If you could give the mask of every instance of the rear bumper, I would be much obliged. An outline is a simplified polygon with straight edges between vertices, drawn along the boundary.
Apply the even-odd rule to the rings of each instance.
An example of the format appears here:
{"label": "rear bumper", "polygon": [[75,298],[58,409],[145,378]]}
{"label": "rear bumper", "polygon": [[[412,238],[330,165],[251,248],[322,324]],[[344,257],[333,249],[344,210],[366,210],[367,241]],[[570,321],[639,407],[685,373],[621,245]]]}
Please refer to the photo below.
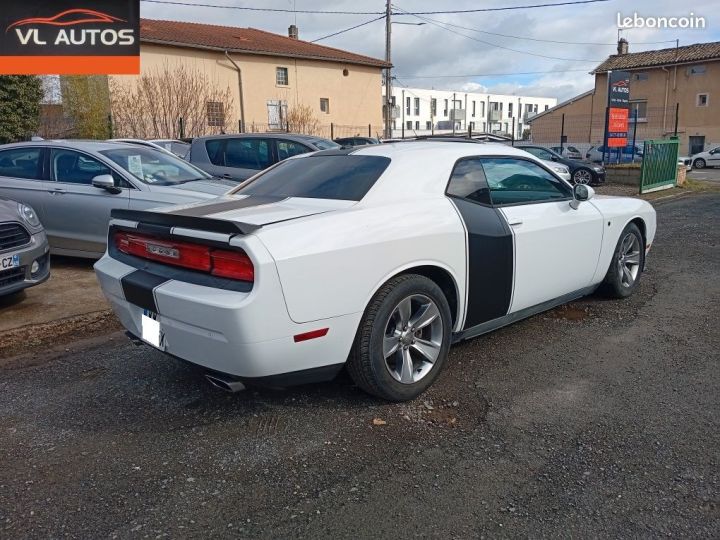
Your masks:
{"label": "rear bumper", "polygon": [[[48,242],[45,232],[40,232],[31,236],[31,240],[29,244],[0,253],[0,257],[19,255],[19,266],[8,270],[0,271],[0,296],[8,295],[45,282],[50,277],[50,258]],[[39,268],[34,274],[31,270],[32,264],[37,261]]]}
{"label": "rear bumper", "polygon": [[[271,259],[265,260],[261,255],[256,262],[256,280],[251,291],[243,292],[217,288],[170,279],[148,280],[149,288],[144,296],[152,301],[162,338],[158,349],[168,354],[210,370],[244,380],[279,386],[332,377],[347,359],[361,314],[352,314],[301,324],[293,322],[289,317],[275,267]],[[147,343],[143,336],[143,314],[149,312],[137,290],[132,302],[128,297],[128,282],[139,282],[128,277],[138,272],[137,268],[106,255],[94,265],[99,282],[114,311],[128,332]],[[323,328],[329,328],[325,336],[296,343],[294,336]]]}

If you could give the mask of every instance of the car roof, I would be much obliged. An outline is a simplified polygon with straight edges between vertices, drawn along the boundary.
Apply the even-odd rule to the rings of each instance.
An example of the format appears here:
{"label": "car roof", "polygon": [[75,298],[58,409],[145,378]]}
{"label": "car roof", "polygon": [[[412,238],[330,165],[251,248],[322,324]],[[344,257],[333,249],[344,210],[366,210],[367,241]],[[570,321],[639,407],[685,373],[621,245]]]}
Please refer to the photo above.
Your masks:
{"label": "car roof", "polygon": [[137,148],[137,144],[117,141],[78,140],[44,140],[42,141],[36,141],[13,143],[5,145],[0,145],[0,150],[13,147],[18,148],[26,146],[31,147],[60,147],[81,150],[91,152],[96,152],[120,148]]}
{"label": "car roof", "polygon": [[245,133],[223,134],[203,136],[195,138],[194,141],[204,141],[214,139],[237,138],[274,138],[305,141],[322,140],[328,140],[323,137],[310,135],[279,132],[269,132],[265,133]]}

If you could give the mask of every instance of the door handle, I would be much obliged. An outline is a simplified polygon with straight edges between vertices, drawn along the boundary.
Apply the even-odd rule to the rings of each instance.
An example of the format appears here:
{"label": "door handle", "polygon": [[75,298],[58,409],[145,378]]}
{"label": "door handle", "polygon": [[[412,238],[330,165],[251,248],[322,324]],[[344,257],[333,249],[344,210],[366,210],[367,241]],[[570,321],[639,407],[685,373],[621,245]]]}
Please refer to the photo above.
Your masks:
{"label": "door handle", "polygon": [[65,191],[60,189],[54,189],[49,191],[49,193],[52,195],[60,195],[65,194]]}
{"label": "door handle", "polygon": [[523,224],[523,221],[519,220],[520,221],[515,221],[508,224],[511,226],[519,226]]}
{"label": "door handle", "polygon": [[226,173],[222,175],[223,178],[228,179],[232,179],[232,176],[229,174]]}

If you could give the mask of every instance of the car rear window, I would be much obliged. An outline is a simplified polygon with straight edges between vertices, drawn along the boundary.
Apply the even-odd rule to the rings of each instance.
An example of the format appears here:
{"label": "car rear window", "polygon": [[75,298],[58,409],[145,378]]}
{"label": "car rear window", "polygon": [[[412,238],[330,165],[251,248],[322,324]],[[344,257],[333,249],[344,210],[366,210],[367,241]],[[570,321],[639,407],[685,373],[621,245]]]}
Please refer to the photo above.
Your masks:
{"label": "car rear window", "polygon": [[389,165],[391,159],[379,156],[336,155],[312,155],[285,161],[258,176],[251,182],[238,188],[237,194],[263,196],[294,197],[358,201],[362,199]]}

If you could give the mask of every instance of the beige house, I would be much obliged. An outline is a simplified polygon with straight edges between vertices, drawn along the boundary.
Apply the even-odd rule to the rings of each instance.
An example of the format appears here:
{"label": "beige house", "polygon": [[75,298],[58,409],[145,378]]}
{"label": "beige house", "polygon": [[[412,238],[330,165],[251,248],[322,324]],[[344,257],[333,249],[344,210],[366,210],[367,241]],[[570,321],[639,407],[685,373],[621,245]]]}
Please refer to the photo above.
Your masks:
{"label": "beige house", "polygon": [[[374,58],[299,40],[296,27],[290,26],[288,37],[254,29],[148,19],[141,21],[141,76],[177,71],[181,67],[196,74],[201,72],[216,92],[203,106],[204,128],[195,126],[194,130],[207,132],[268,131],[286,129],[288,117],[299,106],[305,106],[312,118],[305,118],[317,135],[336,136],[378,134],[382,133],[381,73],[387,62]],[[135,76],[115,76],[110,90],[120,95],[123,85],[137,85],[139,78]],[[161,136],[178,136],[176,131]]]}
{"label": "beige house", "polygon": [[[593,89],[537,115],[530,120],[532,141],[542,143],[559,143],[564,113],[564,132],[569,143],[602,145],[607,101],[608,71],[630,71],[630,140],[634,131],[638,141],[654,138],[663,138],[674,134],[677,114],[677,134],[680,139],[682,153],[696,153],[713,144],[720,143],[720,42],[704,43],[666,49],[633,53],[628,52],[628,42],[622,38],[618,44],[618,54],[612,55],[592,72],[595,76],[595,84]],[[637,124],[631,120],[637,114]]]}

